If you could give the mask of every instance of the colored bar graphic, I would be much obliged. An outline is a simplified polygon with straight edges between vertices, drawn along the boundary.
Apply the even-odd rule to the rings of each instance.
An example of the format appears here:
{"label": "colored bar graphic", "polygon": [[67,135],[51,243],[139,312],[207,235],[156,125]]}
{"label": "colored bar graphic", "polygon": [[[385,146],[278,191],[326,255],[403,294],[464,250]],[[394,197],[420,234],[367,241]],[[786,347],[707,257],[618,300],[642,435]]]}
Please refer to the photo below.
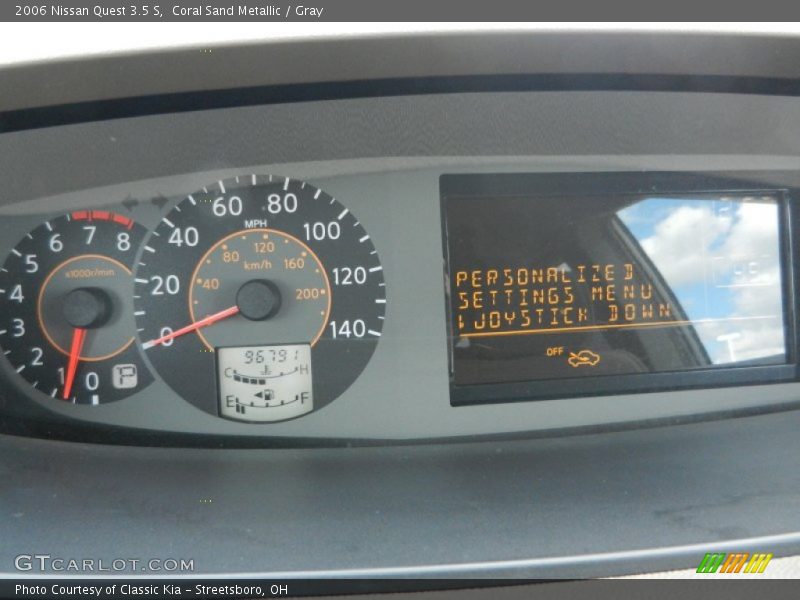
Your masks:
{"label": "colored bar graphic", "polygon": [[719,572],[721,574],[756,573],[758,574],[763,573],[774,555],[771,553],[756,553],[752,554],[746,553],[706,553],[696,571],[697,573],[712,574]]}
{"label": "colored bar graphic", "polygon": [[774,554],[754,553],[751,558],[744,571],[746,573],[763,573],[773,557]]}
{"label": "colored bar graphic", "polygon": [[746,561],[749,556],[749,553],[730,553],[719,572],[722,573],[736,573],[740,572]]}
{"label": "colored bar graphic", "polygon": [[725,553],[707,553],[701,562],[696,572],[699,573],[716,573],[719,567],[725,559],[726,555]]}

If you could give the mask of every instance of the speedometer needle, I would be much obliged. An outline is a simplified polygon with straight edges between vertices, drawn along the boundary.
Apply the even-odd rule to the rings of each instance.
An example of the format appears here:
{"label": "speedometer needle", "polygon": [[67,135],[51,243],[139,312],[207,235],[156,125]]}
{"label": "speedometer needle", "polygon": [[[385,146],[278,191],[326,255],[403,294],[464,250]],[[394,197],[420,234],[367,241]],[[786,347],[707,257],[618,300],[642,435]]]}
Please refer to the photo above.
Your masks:
{"label": "speedometer needle", "polygon": [[238,306],[233,306],[213,314],[173,332],[142,344],[143,349],[148,349],[159,344],[163,344],[183,335],[211,325],[219,321],[237,314],[240,310]]}
{"label": "speedometer needle", "polygon": [[74,328],[71,345],[68,365],[66,373],[62,398],[65,400],[69,399],[73,385],[76,372],[81,353],[84,345],[86,334],[86,329],[80,328]]}

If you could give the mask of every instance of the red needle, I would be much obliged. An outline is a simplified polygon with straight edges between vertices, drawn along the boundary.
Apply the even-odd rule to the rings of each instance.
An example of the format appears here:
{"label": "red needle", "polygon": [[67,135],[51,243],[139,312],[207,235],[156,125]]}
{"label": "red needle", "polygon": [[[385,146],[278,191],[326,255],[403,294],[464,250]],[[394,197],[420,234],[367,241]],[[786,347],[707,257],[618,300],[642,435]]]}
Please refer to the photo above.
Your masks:
{"label": "red needle", "polygon": [[143,349],[148,349],[152,347],[169,341],[183,335],[211,325],[221,320],[239,313],[239,306],[233,306],[213,314],[173,332],[156,339],[147,342],[142,345]]}
{"label": "red needle", "polygon": [[67,370],[65,376],[65,380],[62,398],[65,400],[69,399],[73,385],[78,364],[83,347],[86,335],[86,329],[80,328],[74,328],[71,345]]}

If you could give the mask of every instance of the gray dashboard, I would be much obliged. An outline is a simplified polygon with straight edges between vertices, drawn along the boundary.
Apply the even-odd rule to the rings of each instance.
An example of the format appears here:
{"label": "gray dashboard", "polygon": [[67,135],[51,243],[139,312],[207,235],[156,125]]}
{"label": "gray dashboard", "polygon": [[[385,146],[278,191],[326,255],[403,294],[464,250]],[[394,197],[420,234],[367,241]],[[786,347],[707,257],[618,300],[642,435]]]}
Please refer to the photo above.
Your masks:
{"label": "gray dashboard", "polygon": [[[0,526],[2,553],[9,556],[20,540],[64,554],[114,554],[121,535],[130,554],[166,547],[173,556],[194,555],[203,575],[562,577],[597,576],[691,566],[708,546],[737,550],[767,546],[787,555],[799,549],[796,427],[800,382],[668,391],[466,406],[451,406],[439,181],[441,174],[609,172],[794,172],[800,170],[800,98],[734,82],[737,77],[789,78],[795,39],[746,39],[725,73],[710,71],[736,39],[663,37],[664,51],[646,37],[606,36],[595,54],[580,40],[567,60],[533,56],[548,68],[527,66],[521,74],[592,74],[590,89],[571,89],[565,80],[547,80],[544,89],[510,89],[507,78],[468,89],[366,93],[353,97],[281,100],[246,105],[144,110],[133,116],[81,101],[115,99],[101,84],[84,98],[71,86],[86,66],[71,63],[58,76],[45,101],[33,99],[25,82],[48,72],[48,64],[5,71],[0,80],[19,82],[18,97],[3,98],[6,132],[1,134],[0,254],[6,255],[27,230],[56,215],[87,208],[119,211],[126,198],[141,201],[128,215],[150,229],[183,197],[219,180],[253,173],[302,179],[332,195],[356,215],[371,236],[383,266],[388,296],[383,334],[364,372],[338,399],[314,413],[284,423],[242,424],[208,415],[186,402],[161,381],[128,398],[99,406],[72,406],[28,390],[8,363],[0,360],[2,423],[13,435],[0,435],[0,479],[13,482],[0,493],[9,515]],[[420,40],[441,50],[429,66],[420,65],[412,41],[390,40],[381,50],[395,56],[384,77],[487,75],[512,61],[507,50],[517,44],[564,48],[572,39],[547,34],[536,40],[498,35]],[[239,83],[335,86],[335,69],[300,82],[279,73],[327,47],[300,43],[278,48],[283,64],[266,83],[248,71],[246,57],[262,56],[264,47],[228,48],[225,55],[241,68]],[[731,76],[730,89],[692,89],[692,82],[654,83],[643,75]],[[166,88],[167,77],[137,90],[188,95],[207,89],[194,71]],[[151,73],[156,55],[98,59],[95,73],[105,73],[118,60],[133,72]],[[167,446],[167,434],[193,434],[168,445],[226,448],[153,448],[118,445],[127,429],[148,433],[137,445]],[[466,65],[457,49],[476,53],[494,38],[499,63]],[[382,74],[358,70],[355,58],[341,84],[364,86]],[[349,57],[362,53],[364,44],[381,47],[378,39],[331,44]],[[645,51],[624,65],[616,59],[638,45],[661,57],[647,69]],[[36,121],[39,104],[64,104],[33,129],[13,124]],[[689,60],[691,44],[709,51],[708,72]],[[237,438],[249,444],[310,446],[296,449],[235,449]],[[602,81],[613,70],[633,76],[622,86]],[[768,72],[761,71],[771,43],[781,50]],[[110,444],[81,443],[106,428]],[[369,442],[382,448],[320,448]],[[165,70],[193,59],[175,54]],[[86,489],[96,490],[91,506],[84,501]],[[266,513],[255,508],[266,501],[275,509]],[[4,555],[0,573],[14,569]],[[218,546],[201,549],[210,537]]]}
{"label": "gray dashboard", "polygon": [[[36,393],[33,400],[47,410],[89,422],[148,430],[284,438],[406,440],[514,433],[641,421],[790,403],[796,401],[798,384],[610,396],[453,408],[449,399],[444,288],[442,284],[442,236],[438,183],[442,173],[597,171],[745,171],[757,166],[770,170],[793,170],[799,165],[787,146],[797,99],[709,94],[675,94],[628,92],[512,92],[327,101],[193,112],[82,124],[7,134],[0,151],[9,167],[2,218],[4,255],[18,242],[14,234],[64,212],[97,207],[121,211],[149,229],[184,196],[218,180],[253,173],[300,178],[330,193],[357,215],[373,239],[383,264],[387,287],[387,315],[384,332],[374,356],[357,382],[335,403],[301,419],[258,426],[234,423],[202,413],[179,397],[161,381],[127,399],[97,407],[71,406]],[[734,118],[738,124],[728,137],[697,134],[697,123],[709,132],[718,131]],[[779,145],[765,148],[765,124],[781,130]],[[89,179],[104,186],[21,200],[44,191],[80,189]],[[30,156],[71,156],[45,165]],[[142,200],[129,211],[120,206],[126,197]],[[22,386],[8,363],[2,363],[8,377]],[[156,208],[148,199],[166,197],[169,203]],[[200,165],[208,171],[182,172]]]}

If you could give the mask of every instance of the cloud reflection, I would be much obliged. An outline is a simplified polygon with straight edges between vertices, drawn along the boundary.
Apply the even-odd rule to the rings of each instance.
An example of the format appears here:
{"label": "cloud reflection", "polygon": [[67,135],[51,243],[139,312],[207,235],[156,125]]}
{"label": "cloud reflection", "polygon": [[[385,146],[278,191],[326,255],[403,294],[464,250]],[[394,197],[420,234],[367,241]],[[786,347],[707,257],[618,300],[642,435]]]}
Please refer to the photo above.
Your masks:
{"label": "cloud reflection", "polygon": [[727,364],[771,357],[783,359],[785,352],[780,260],[779,205],[772,197],[738,198],[726,199],[647,198],[629,206],[617,214],[659,271],[691,320],[696,321],[695,329],[714,364]]}

